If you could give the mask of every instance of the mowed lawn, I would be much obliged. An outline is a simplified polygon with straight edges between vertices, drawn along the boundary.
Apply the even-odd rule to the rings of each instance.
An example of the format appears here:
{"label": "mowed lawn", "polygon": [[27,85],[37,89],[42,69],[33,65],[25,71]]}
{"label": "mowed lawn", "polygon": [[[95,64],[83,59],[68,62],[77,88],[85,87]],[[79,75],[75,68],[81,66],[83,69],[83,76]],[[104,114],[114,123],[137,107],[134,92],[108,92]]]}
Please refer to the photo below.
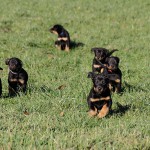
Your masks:
{"label": "mowed lawn", "polygon": [[[113,150],[149,150],[150,148],[150,52],[150,1],[148,0],[88,0],[0,0],[0,65],[3,69],[1,76],[3,87],[3,96],[0,100],[0,150],[31,150],[35,149],[50,150]],[[102,47],[110,49],[119,49],[112,55],[120,57],[120,68],[123,74],[123,93],[120,95],[113,93],[112,96],[113,101],[112,108],[112,112],[106,117],[102,119],[90,118],[87,113],[88,109],[86,99],[92,86],[92,81],[86,76],[92,69],[92,62],[94,55],[91,51],[91,47]],[[23,61],[24,68],[29,74],[28,88],[27,95],[23,95],[12,98],[7,97],[8,93],[8,68],[5,64],[5,58],[18,57]],[[71,39],[74,43],[74,47],[70,53],[60,51],[55,48],[54,43],[57,37],[53,34],[49,32],[49,28],[55,24],[61,24],[69,31]]]}

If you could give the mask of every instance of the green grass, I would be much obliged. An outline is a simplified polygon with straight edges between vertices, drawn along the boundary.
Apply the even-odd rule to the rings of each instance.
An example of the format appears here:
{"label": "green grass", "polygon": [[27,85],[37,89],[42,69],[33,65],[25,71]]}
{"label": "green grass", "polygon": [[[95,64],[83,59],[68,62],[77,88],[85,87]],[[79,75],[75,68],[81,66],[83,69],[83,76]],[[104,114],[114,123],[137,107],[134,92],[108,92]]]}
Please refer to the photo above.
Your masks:
{"label": "green grass", "polygon": [[[51,149],[70,150],[78,150],[87,149],[95,150],[99,149],[116,150],[131,150],[135,149],[140,150],[148,150],[150,147],[150,91],[149,93],[150,86],[149,69],[150,65],[149,61],[150,51],[149,45],[150,37],[150,2],[147,0],[143,1],[139,0],[97,0],[93,1],[87,0],[82,1],[80,0],[54,0],[28,0],[24,1],[20,0],[0,0],[0,66],[4,69],[2,74],[3,92],[3,96],[0,100],[0,149],[10,149],[14,150],[25,149],[42,149],[47,150]],[[102,119],[93,118],[89,118],[87,114],[88,109],[86,98],[92,85],[91,80],[87,78],[87,74],[91,69],[92,60],[94,55],[90,49],[97,46],[112,49],[116,48],[120,50],[113,54],[121,58],[120,67],[123,74],[123,95],[112,94],[113,103],[112,107],[113,113]],[[24,68],[29,74],[28,90],[27,95],[23,95],[13,98],[7,98],[8,90],[7,75],[8,77],[8,69],[5,63],[5,58],[18,57],[24,62]],[[69,53],[59,51],[54,47],[54,42],[57,37],[47,30],[56,23],[62,24],[69,32],[72,40],[78,43],[84,43],[83,47],[76,47]],[[60,85],[64,85],[63,89],[58,89]],[[121,112],[120,106],[125,109]],[[29,114],[24,113],[25,109]]]}

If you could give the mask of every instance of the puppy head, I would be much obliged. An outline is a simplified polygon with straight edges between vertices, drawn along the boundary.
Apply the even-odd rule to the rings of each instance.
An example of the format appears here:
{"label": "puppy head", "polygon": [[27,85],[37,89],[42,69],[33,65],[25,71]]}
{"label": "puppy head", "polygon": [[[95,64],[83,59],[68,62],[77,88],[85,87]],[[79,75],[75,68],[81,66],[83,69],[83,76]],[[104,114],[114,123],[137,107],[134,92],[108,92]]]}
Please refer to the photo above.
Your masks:
{"label": "puppy head", "polygon": [[108,89],[109,85],[109,81],[108,77],[103,74],[96,74],[92,72],[89,72],[88,74],[88,78],[91,78],[93,82],[94,90],[96,93],[100,94],[104,92]]}
{"label": "puppy head", "polygon": [[106,58],[106,65],[108,69],[114,71],[112,70],[117,70],[119,65],[119,61],[120,61],[118,57],[111,56],[111,57]]}
{"label": "puppy head", "polygon": [[21,60],[17,58],[13,57],[11,58],[9,58],[5,60],[5,64],[8,65],[9,69],[14,72],[19,72],[21,70],[22,66],[23,65]]}
{"label": "puppy head", "polygon": [[54,25],[51,29],[50,27],[50,32],[53,33],[57,35],[61,33],[63,28],[64,27],[58,24]]}
{"label": "puppy head", "polygon": [[107,56],[109,52],[107,49],[103,48],[92,48],[91,51],[93,51],[95,55],[95,58],[100,61],[105,60],[105,59]]}

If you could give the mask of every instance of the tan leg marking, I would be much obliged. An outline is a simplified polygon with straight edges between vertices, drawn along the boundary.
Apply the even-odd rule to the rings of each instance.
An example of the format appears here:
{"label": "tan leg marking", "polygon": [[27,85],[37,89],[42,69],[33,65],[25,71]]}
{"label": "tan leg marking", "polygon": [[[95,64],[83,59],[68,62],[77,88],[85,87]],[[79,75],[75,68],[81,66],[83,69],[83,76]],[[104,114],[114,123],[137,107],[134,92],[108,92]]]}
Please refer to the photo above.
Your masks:
{"label": "tan leg marking", "polygon": [[68,46],[66,44],[65,51],[67,52],[71,51],[70,50]]}
{"label": "tan leg marking", "polygon": [[111,92],[112,90],[112,86],[109,82],[109,88]]}
{"label": "tan leg marking", "polygon": [[61,46],[59,46],[56,44],[55,43],[56,48],[60,50],[61,50]]}
{"label": "tan leg marking", "polygon": [[106,116],[108,114],[109,110],[108,106],[107,105],[106,103],[102,108],[98,115],[98,118],[102,118]]}
{"label": "tan leg marking", "polygon": [[91,110],[88,112],[90,117],[92,117],[96,115],[97,113],[97,109],[95,107],[95,110]]}
{"label": "tan leg marking", "polygon": [[116,83],[120,83],[120,79],[116,79],[115,81]]}
{"label": "tan leg marking", "polygon": [[23,79],[19,79],[19,83],[24,84],[24,80]]}
{"label": "tan leg marking", "polygon": [[102,74],[104,72],[104,68],[103,67],[100,71]]}

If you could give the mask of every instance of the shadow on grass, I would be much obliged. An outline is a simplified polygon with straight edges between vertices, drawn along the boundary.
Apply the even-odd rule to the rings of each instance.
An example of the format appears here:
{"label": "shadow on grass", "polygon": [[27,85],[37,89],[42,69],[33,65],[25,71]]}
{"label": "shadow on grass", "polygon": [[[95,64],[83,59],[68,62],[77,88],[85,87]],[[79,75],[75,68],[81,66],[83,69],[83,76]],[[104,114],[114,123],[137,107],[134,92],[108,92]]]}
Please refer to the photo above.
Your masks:
{"label": "shadow on grass", "polygon": [[141,86],[132,85],[128,83],[125,81],[124,81],[122,89],[121,93],[122,92],[130,92],[137,91],[138,92],[142,91],[147,92],[147,90],[143,88],[139,87]]}
{"label": "shadow on grass", "polygon": [[85,44],[81,42],[71,41],[70,48],[73,49],[77,48],[78,47],[83,47]]}
{"label": "shadow on grass", "polygon": [[118,101],[116,104],[117,104],[117,108],[115,109],[110,111],[110,115],[113,116],[111,115],[123,116],[131,107],[131,105],[123,105],[125,106],[121,105]]}

